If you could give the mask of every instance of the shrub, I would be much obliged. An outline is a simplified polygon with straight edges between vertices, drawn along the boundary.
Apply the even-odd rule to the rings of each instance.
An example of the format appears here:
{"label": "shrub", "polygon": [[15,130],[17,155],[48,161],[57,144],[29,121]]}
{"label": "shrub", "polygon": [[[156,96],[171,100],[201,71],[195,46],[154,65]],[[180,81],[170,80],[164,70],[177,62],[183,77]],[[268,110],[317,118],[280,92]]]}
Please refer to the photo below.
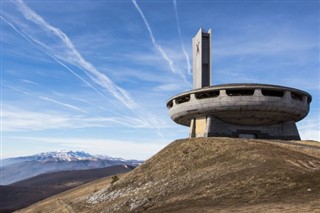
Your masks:
{"label": "shrub", "polygon": [[115,174],[112,178],[111,184],[115,184],[114,183],[119,180],[118,176],[116,175]]}

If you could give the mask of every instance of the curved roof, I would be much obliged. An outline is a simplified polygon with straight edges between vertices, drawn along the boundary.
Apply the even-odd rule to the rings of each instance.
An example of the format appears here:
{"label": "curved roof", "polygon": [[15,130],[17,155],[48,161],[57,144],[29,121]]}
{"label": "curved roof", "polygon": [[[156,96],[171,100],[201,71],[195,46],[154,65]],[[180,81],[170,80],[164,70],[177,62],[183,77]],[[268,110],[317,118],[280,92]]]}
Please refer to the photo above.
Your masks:
{"label": "curved roof", "polygon": [[272,89],[280,91],[287,91],[287,90],[295,92],[299,94],[305,95],[308,96],[309,102],[313,101],[312,100],[312,96],[308,93],[304,91],[294,88],[276,85],[267,84],[251,83],[234,83],[230,84],[223,84],[205,87],[198,89],[191,90],[181,93],[170,98],[167,102],[178,97],[182,95],[191,94],[189,93],[203,92],[215,90],[234,89],[254,89],[258,88],[265,89]]}

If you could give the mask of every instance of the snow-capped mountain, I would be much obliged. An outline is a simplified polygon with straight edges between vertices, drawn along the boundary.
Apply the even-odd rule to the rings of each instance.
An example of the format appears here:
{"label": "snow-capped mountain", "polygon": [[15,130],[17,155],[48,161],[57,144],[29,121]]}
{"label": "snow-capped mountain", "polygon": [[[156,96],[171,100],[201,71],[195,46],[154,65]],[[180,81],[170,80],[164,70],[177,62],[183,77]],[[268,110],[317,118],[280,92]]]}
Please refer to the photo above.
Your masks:
{"label": "snow-capped mountain", "polygon": [[52,172],[56,171],[75,170],[91,169],[98,168],[103,168],[116,165],[127,165],[136,166],[140,165],[143,161],[135,160],[127,160],[120,158],[115,158],[107,156],[101,155],[92,155],[88,153],[81,151],[58,151],[56,152],[48,152],[36,154],[36,155],[5,159],[1,160],[1,165],[2,165],[0,177],[1,182],[0,185],[5,185],[44,173]]}
{"label": "snow-capped mountain", "polygon": [[135,160],[126,160],[122,158],[116,158],[104,155],[92,155],[88,153],[81,151],[68,151],[62,150],[64,151],[46,152],[37,154],[29,156],[25,156],[13,158],[3,159],[2,162],[2,167],[7,166],[11,164],[22,162],[31,161],[45,162],[56,161],[56,162],[61,161],[79,161],[88,160],[92,161],[107,160],[112,161],[123,162],[125,165],[128,161],[130,163],[129,164],[137,166],[138,165],[143,161]]}
{"label": "snow-capped mountain", "polygon": [[57,152],[50,152],[42,153],[31,156],[34,159],[32,160],[41,161],[70,161],[89,160],[98,160],[97,158],[88,153],[81,151],[59,151]]}

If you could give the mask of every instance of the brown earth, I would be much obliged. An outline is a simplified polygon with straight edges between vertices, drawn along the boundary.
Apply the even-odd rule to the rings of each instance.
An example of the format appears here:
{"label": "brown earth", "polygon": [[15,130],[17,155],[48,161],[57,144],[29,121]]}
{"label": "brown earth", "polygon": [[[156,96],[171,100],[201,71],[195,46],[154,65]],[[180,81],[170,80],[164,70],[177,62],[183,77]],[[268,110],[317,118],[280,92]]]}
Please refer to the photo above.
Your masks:
{"label": "brown earth", "polygon": [[134,166],[117,165],[111,167],[95,169],[82,170],[64,171],[41,174],[34,177],[30,178],[8,185],[0,185],[0,213],[8,213],[29,206],[34,203],[62,192],[70,189],[101,178],[104,177],[116,174],[128,172],[133,170]]}
{"label": "brown earth", "polygon": [[[71,213],[75,212],[71,206],[77,205],[77,203],[82,202],[83,198],[100,190],[104,188],[109,186],[112,180],[112,175],[83,185],[67,191],[53,196],[49,198],[45,199],[26,208],[16,211],[17,212],[40,213]],[[118,174],[117,176],[122,179],[126,174]]]}
{"label": "brown earth", "polygon": [[199,138],[193,139],[176,140],[146,162],[129,173],[123,176],[114,184],[110,186],[110,179],[104,179],[99,182],[94,182],[36,204],[20,212],[59,212],[320,212],[320,147],[318,142],[306,141],[307,142],[258,140],[223,138]]}

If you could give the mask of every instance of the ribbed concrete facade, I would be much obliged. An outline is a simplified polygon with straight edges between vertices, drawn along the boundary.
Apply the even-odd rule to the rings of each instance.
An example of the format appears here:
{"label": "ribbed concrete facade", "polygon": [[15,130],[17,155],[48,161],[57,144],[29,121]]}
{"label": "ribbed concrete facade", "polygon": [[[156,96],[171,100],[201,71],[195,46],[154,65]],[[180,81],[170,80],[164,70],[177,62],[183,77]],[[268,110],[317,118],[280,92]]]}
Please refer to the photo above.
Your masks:
{"label": "ribbed concrete facade", "polygon": [[190,91],[180,94],[171,98],[167,104],[170,116],[176,123],[190,127],[190,137],[207,137],[218,136],[241,137],[272,138],[279,139],[300,139],[295,123],[305,117],[309,111],[309,105],[311,101],[311,95],[303,91],[291,88],[273,85],[259,84],[229,84],[225,85],[218,85]]}
{"label": "ribbed concrete facade", "polygon": [[176,123],[190,127],[190,137],[213,137],[217,136],[236,137],[272,139],[301,140],[295,123],[305,117],[308,113],[310,104],[312,99],[311,95],[304,91],[292,88],[275,85],[259,84],[229,84],[210,86],[211,70],[211,62],[207,60],[211,55],[210,46],[211,48],[211,30],[207,33],[203,32],[201,28],[194,39],[193,37],[194,81],[193,90],[182,93],[171,98],[167,103],[170,116]]}
{"label": "ribbed concrete facade", "polygon": [[193,54],[193,89],[204,88],[202,87],[210,86],[211,84],[211,33],[211,29],[206,32],[204,32],[201,28],[196,35],[192,40]]}
{"label": "ribbed concrete facade", "polygon": [[279,124],[270,125],[264,126],[248,126],[234,125],[223,122],[213,117],[208,117],[208,130],[207,135],[204,134],[200,135],[196,135],[193,137],[222,137],[249,138],[272,139],[295,140],[300,140],[299,132],[298,131],[295,122],[291,121],[292,122],[283,122]]}

